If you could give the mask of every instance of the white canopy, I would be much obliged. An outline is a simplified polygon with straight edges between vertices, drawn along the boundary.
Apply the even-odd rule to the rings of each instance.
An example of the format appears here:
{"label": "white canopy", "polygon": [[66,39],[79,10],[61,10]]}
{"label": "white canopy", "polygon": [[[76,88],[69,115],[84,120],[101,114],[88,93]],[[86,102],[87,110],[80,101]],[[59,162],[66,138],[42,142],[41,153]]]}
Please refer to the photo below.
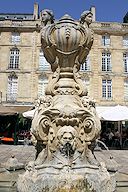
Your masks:
{"label": "white canopy", "polygon": [[119,105],[113,107],[111,107],[108,109],[107,109],[104,111],[100,113],[100,117],[104,119],[104,120],[111,121],[121,121],[128,120],[128,107]]}
{"label": "white canopy", "polygon": [[[101,120],[102,119],[108,121],[119,121],[128,120],[128,107],[119,105],[115,106],[111,106],[111,107],[106,106],[102,107],[104,106],[99,107],[101,106],[96,107],[96,110]],[[23,113],[23,115],[24,117],[32,119],[34,115],[35,111],[35,109],[31,110],[30,110]]]}
{"label": "white canopy", "polygon": [[23,113],[23,117],[25,117],[31,119],[33,118],[35,111],[35,109],[31,110],[30,110]]}

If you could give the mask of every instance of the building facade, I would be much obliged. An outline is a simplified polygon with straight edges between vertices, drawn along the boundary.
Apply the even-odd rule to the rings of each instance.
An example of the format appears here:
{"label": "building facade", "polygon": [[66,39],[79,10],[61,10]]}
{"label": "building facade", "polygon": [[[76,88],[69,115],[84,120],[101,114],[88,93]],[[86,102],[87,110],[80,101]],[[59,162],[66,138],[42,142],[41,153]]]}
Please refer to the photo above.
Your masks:
{"label": "building facade", "polygon": [[[52,73],[50,68],[50,64],[46,61],[41,48],[41,33],[40,33],[42,25],[40,13],[38,17],[38,5],[34,3],[34,10],[33,14],[0,14],[0,83],[0,102],[4,105],[12,106],[19,105],[34,105],[35,100],[45,93],[45,88],[48,82],[48,78]],[[128,106],[128,23],[96,22],[94,14],[94,20],[90,27],[94,30],[94,42],[91,50],[84,64],[82,64],[80,72],[83,82],[88,89],[88,92],[91,97],[95,99],[97,106],[114,106],[119,104]],[[93,6],[92,10],[95,11]]]}

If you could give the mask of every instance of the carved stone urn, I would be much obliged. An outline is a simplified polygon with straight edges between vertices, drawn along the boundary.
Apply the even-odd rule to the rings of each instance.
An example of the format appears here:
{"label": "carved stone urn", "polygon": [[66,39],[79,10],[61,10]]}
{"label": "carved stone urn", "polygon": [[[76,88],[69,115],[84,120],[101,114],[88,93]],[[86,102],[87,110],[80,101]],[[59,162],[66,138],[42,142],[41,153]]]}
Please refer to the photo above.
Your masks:
{"label": "carved stone urn", "polygon": [[64,15],[60,20],[48,25],[44,26],[41,31],[41,41],[44,54],[48,62],[50,63],[53,74],[49,81],[46,91],[46,95],[39,99],[32,123],[31,133],[37,149],[36,160],[27,165],[25,174],[19,176],[18,185],[18,192],[43,192],[47,191],[52,192],[86,192],[90,191],[103,192],[112,192],[115,188],[115,180],[112,185],[112,179],[109,174],[103,163],[98,162],[93,153],[93,150],[95,146],[95,141],[99,136],[101,128],[100,122],[95,109],[95,103],[92,99],[88,97],[88,93],[86,87],[84,87],[81,78],[80,80],[79,70],[82,63],[84,63],[93,42],[93,31],[86,25],[78,21],[74,21],[69,15]]}
{"label": "carved stone urn", "polygon": [[93,35],[92,31],[88,28],[86,28],[82,25],[79,23],[74,21],[70,16],[66,15],[63,17],[56,23],[46,27],[42,32],[42,46],[45,56],[47,60],[51,65],[52,71],[53,69],[54,74],[49,84],[47,89],[46,94],[54,96],[55,95],[77,95],[81,96],[83,95],[87,95],[87,91],[84,89],[83,84],[77,72],[78,72],[82,63],[85,62],[86,57],[88,54],[93,41]]}

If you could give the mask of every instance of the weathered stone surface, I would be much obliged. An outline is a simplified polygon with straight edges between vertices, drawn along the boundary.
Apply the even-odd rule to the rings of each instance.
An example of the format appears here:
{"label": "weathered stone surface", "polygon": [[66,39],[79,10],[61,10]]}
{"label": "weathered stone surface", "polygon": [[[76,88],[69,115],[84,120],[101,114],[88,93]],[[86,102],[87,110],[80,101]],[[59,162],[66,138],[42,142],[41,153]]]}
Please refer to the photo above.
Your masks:
{"label": "weathered stone surface", "polygon": [[46,96],[40,99],[38,103],[32,123],[31,131],[34,143],[39,150],[36,160],[27,165],[25,174],[20,176],[18,182],[18,192],[43,192],[47,191],[51,192],[68,191],[85,192],[89,191],[104,192],[113,192],[115,189],[115,182],[112,178],[113,183],[111,183],[111,178],[104,164],[99,162],[95,157],[93,153],[96,140],[99,136],[101,128],[100,121],[97,115],[95,107],[95,102],[88,95],[87,89],[83,85],[78,72],[82,63],[84,62],[91,48],[93,41],[93,33],[89,26],[92,20],[92,13],[88,11],[83,12],[79,22],[74,21],[69,15],[65,15],[58,21],[55,24],[53,20],[53,15],[51,11],[45,10],[43,13],[43,26],[41,36],[42,49],[48,62],[51,64],[53,75],[49,81],[46,91]]}
{"label": "weathered stone surface", "polygon": [[28,192],[64,192],[93,192],[107,192],[114,191],[116,183],[115,178],[115,174],[109,174],[106,169],[100,169],[92,167],[81,168],[78,172],[78,170],[71,170],[70,168],[66,167],[65,168],[62,172],[62,169],[59,174],[56,174],[56,171],[51,173],[49,168],[49,173],[47,170],[43,172],[27,172],[23,175],[20,175],[18,185],[19,192],[23,192],[21,191]]}

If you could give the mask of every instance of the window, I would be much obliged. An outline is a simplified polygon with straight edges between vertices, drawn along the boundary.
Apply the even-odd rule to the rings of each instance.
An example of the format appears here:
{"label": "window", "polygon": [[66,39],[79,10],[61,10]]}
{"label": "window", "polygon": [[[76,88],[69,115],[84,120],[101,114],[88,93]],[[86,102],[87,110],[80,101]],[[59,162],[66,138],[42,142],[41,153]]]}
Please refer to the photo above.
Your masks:
{"label": "window", "polygon": [[111,64],[111,53],[105,52],[107,53],[102,53],[102,71],[111,71],[111,67],[112,69]]}
{"label": "window", "polygon": [[88,55],[85,61],[85,63],[81,64],[80,70],[83,71],[90,71],[90,63]]}
{"label": "window", "polygon": [[43,95],[45,95],[45,90],[47,86],[48,82],[48,79],[44,77],[40,77],[38,83],[38,95],[39,97]]}
{"label": "window", "polygon": [[90,94],[90,83],[89,79],[82,79],[84,87],[87,89],[89,96]]}
{"label": "window", "polygon": [[8,84],[7,97],[7,101],[11,101],[12,102],[16,101],[17,97],[18,89],[18,78],[14,76],[9,76],[8,79]]}
{"label": "window", "polygon": [[128,72],[128,52],[126,53],[124,53],[123,56],[124,69],[124,72]]}
{"label": "window", "polygon": [[15,44],[19,43],[20,41],[20,34],[18,32],[14,32],[13,31],[12,36],[11,42]]}
{"label": "window", "polygon": [[106,80],[102,80],[102,98],[109,99],[113,98],[112,97],[112,80],[108,80],[104,79]]}
{"label": "window", "polygon": [[124,99],[127,100],[128,100],[128,80],[125,80],[124,83]]}
{"label": "window", "polygon": [[110,44],[110,36],[108,35],[103,35],[102,38],[102,45],[105,46],[109,46]]}
{"label": "window", "polygon": [[50,70],[50,65],[46,60],[44,56],[44,54],[42,50],[40,51],[39,60],[39,70]]}
{"label": "window", "polygon": [[9,69],[18,69],[19,67],[19,50],[17,49],[11,49],[10,52],[10,58]]}
{"label": "window", "polygon": [[125,35],[123,38],[123,46],[124,46],[128,47],[128,35]]}

